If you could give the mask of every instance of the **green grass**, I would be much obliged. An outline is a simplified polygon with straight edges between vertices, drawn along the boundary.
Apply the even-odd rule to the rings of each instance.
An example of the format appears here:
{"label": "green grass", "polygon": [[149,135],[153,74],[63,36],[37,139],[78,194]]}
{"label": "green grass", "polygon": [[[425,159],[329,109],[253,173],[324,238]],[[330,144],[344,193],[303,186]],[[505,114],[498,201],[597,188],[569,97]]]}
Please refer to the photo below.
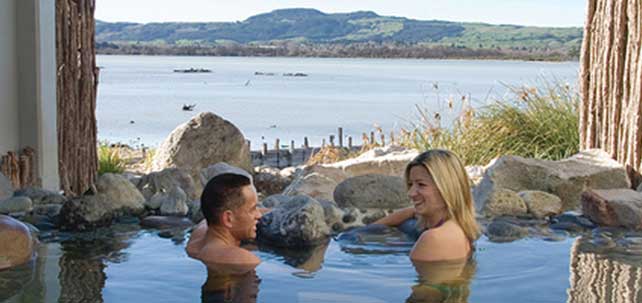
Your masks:
{"label": "green grass", "polygon": [[426,109],[418,108],[420,118],[411,129],[402,131],[402,144],[422,150],[433,148],[445,148],[454,151],[468,165],[485,165],[494,158],[504,155],[514,155],[533,158],[556,160],[568,157],[578,152],[579,148],[578,111],[579,95],[567,85],[546,83],[540,87],[511,87],[512,93],[510,99],[498,101],[475,111],[465,107],[454,124],[449,127],[442,127],[431,117]]}
{"label": "green grass", "polygon": [[98,147],[98,160],[99,164],[98,173],[102,175],[102,174],[107,173],[122,173],[125,168],[126,160],[120,157],[119,151],[117,147],[111,147],[105,143],[101,143]]}

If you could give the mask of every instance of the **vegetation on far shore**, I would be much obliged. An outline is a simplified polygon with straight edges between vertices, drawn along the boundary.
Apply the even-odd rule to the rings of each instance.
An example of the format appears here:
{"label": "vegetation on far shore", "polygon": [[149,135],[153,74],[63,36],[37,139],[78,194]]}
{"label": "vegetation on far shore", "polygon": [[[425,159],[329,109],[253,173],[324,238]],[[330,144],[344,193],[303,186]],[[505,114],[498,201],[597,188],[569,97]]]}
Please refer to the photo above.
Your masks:
{"label": "vegetation on far shore", "polygon": [[469,58],[492,59],[556,60],[574,60],[578,58],[583,32],[581,27],[558,28],[511,25],[498,25],[430,20],[425,21],[389,16],[380,16],[372,12],[365,11],[349,13],[328,14],[312,9],[284,9],[254,16],[240,22],[174,22],[141,24],[121,22],[115,23],[96,21],[96,45],[98,54],[175,55],[239,56],[350,57],[377,58]]}

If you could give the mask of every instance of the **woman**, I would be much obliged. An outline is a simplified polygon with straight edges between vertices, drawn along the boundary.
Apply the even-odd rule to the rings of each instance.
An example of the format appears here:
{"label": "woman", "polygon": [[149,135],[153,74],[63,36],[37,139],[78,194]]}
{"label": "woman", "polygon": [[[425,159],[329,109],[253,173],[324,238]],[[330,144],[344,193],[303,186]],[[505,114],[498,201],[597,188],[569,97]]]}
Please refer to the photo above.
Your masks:
{"label": "woman", "polygon": [[398,226],[405,221],[414,217],[418,219],[417,227],[422,231],[410,254],[412,261],[435,261],[464,259],[469,257],[473,250],[473,243],[479,236],[479,228],[475,219],[475,214],[468,176],[463,166],[457,157],[450,151],[434,149],[424,152],[413,159],[407,166],[405,172],[405,178],[409,197],[414,206],[400,210],[373,223],[391,226]]}

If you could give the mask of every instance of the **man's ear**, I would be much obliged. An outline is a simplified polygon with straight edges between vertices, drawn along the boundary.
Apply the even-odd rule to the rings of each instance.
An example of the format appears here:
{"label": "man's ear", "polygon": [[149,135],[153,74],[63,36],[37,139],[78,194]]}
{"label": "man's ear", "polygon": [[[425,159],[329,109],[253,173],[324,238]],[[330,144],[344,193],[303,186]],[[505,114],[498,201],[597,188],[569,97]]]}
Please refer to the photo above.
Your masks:
{"label": "man's ear", "polygon": [[222,225],[228,228],[232,228],[233,218],[233,214],[231,210],[225,210],[221,215],[221,221]]}

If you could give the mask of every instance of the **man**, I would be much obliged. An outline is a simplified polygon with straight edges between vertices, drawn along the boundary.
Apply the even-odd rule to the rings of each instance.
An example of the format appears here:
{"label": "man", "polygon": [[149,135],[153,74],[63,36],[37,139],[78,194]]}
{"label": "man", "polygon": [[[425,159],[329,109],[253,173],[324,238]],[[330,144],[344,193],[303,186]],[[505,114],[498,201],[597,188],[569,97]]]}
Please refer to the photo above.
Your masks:
{"label": "man", "polygon": [[215,173],[213,178],[206,184],[201,197],[201,210],[205,218],[194,230],[187,245],[186,250],[188,255],[205,263],[208,267],[224,265],[232,271],[245,271],[254,268],[260,263],[260,259],[252,253],[240,247],[241,241],[256,238],[256,225],[262,214],[266,209],[258,209],[257,204],[257,197],[256,190],[252,184],[251,176],[243,170],[223,163],[219,163],[214,166]]}

